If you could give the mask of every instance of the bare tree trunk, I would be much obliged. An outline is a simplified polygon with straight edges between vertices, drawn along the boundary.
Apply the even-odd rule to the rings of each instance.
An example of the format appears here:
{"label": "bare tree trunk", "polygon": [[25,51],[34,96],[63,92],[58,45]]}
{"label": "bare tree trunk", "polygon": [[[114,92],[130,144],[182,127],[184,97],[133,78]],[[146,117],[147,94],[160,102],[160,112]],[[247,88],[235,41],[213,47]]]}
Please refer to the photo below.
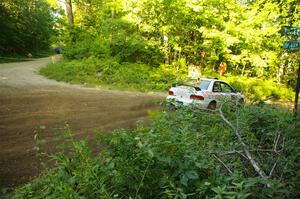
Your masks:
{"label": "bare tree trunk", "polygon": [[66,5],[67,17],[69,25],[72,26],[74,25],[73,8],[72,5],[72,0],[65,0]]}
{"label": "bare tree trunk", "polygon": [[115,9],[113,8],[112,7],[111,14],[112,19],[116,18],[115,17]]}
{"label": "bare tree trunk", "polygon": [[[109,36],[109,43],[111,50],[112,48],[111,53],[111,55],[114,56],[114,51],[113,53],[114,45],[113,41],[114,37],[114,32],[115,31],[111,30]],[[114,5],[111,9],[111,19],[114,19],[115,17],[115,9]],[[113,3],[115,2],[114,0]]]}
{"label": "bare tree trunk", "polygon": [[245,71],[246,65],[247,64],[243,64],[242,72],[242,76],[243,76]]}
{"label": "bare tree trunk", "polygon": [[282,58],[281,59],[283,60],[280,64],[277,74],[277,82],[280,83],[282,82],[283,78],[284,74],[285,76],[285,71],[288,66],[288,61],[287,57],[288,55],[289,54],[285,53],[281,55]]}
{"label": "bare tree trunk", "polygon": [[170,52],[169,51],[168,37],[167,34],[164,34],[163,36],[164,46],[163,44],[164,48],[163,46],[164,50],[164,60],[165,64],[170,64],[169,55]]}
{"label": "bare tree trunk", "polygon": [[277,83],[281,83],[282,81],[283,72],[284,68],[285,65],[282,63],[281,63],[278,70],[277,75]]}

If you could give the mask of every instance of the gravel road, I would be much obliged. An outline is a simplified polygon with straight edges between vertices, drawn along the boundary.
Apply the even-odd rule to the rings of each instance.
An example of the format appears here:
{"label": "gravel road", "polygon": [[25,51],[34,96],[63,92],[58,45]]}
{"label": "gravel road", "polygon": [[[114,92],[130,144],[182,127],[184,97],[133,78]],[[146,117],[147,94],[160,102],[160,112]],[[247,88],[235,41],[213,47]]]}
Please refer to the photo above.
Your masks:
{"label": "gravel road", "polygon": [[107,132],[117,128],[134,128],[136,121],[142,118],[146,118],[148,110],[154,110],[159,108],[155,101],[163,98],[164,94],[148,94],[136,92],[119,91],[91,88],[87,88],[77,85],[72,85],[48,79],[38,74],[39,68],[43,67],[50,63],[61,58],[53,57],[51,58],[43,58],[32,61],[16,63],[0,64],[0,175],[0,187],[15,187],[21,185],[39,175],[41,171],[41,167],[36,157],[33,149],[34,145],[34,135],[37,131],[47,141],[44,150],[49,152],[55,150],[55,135],[67,122],[71,127],[76,137],[81,138],[86,137],[93,142],[94,130],[96,129]]}

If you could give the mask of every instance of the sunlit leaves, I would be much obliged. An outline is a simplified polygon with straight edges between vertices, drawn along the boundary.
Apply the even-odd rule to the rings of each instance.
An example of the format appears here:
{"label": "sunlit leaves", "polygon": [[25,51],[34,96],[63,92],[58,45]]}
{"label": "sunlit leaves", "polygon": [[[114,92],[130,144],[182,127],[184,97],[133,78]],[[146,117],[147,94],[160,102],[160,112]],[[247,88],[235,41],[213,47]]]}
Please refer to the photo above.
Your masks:
{"label": "sunlit leaves", "polygon": [[[100,38],[109,44],[107,51],[111,51],[111,56],[117,56],[122,61],[138,61],[156,66],[163,64],[178,65],[178,60],[186,60],[185,66],[192,65],[198,66],[201,71],[217,71],[221,61],[226,62],[228,66],[227,73],[273,78],[277,77],[277,81],[287,81],[286,71],[295,71],[293,64],[286,64],[286,59],[277,59],[283,55],[281,47],[284,40],[278,32],[283,22],[281,18],[288,15],[283,9],[287,6],[297,10],[299,6],[294,4],[295,0],[285,2],[278,0],[263,0],[251,1],[219,0],[126,0],[82,0],[74,2],[76,8],[75,17],[76,26],[73,30],[81,32],[77,35],[92,35],[96,41]],[[96,52],[91,54],[97,56]]]}

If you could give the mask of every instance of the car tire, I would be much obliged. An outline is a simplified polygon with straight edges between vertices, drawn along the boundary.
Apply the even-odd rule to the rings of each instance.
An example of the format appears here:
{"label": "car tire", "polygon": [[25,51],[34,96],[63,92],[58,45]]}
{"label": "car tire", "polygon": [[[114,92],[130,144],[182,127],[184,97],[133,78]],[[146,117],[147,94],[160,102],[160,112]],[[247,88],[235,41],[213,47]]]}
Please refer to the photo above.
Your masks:
{"label": "car tire", "polygon": [[170,111],[175,111],[176,110],[176,106],[173,104],[168,104],[167,107],[167,111],[172,112]]}
{"label": "car tire", "polygon": [[244,103],[244,99],[242,98],[240,99],[239,100],[237,106],[239,108],[241,108],[242,107]]}
{"label": "car tire", "polygon": [[210,102],[207,108],[210,110],[215,110],[216,108],[216,101],[211,101],[213,102]]}

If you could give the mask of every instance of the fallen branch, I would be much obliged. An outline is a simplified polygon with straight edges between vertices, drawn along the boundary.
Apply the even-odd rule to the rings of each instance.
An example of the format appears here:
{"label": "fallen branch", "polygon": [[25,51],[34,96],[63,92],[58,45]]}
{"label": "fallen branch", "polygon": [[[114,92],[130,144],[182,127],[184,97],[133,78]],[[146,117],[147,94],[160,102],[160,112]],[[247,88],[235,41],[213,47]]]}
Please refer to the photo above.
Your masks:
{"label": "fallen branch", "polygon": [[214,154],[213,155],[222,165],[223,163],[223,166],[227,169],[230,174],[232,174],[233,173],[227,165],[219,158]]}
{"label": "fallen branch", "polygon": [[[270,152],[278,154],[280,154],[278,153],[282,151],[280,150],[274,151],[274,149],[253,149],[251,150],[249,149],[250,152]],[[239,154],[243,152],[242,150],[231,150],[233,151],[229,151],[225,152],[219,154],[222,155],[228,155],[232,154],[237,153]]]}
{"label": "fallen branch", "polygon": [[255,161],[252,156],[249,150],[247,145],[243,142],[242,137],[238,129],[233,126],[225,117],[222,111],[222,105],[219,109],[219,112],[222,119],[232,130],[238,139],[238,140],[242,147],[242,149],[245,154],[247,158],[250,162],[254,169],[262,178],[267,179],[268,179],[268,177],[261,167],[259,166],[258,162]]}
{"label": "fallen branch", "polygon": [[268,176],[268,178],[271,178],[274,170],[275,170],[275,168],[277,165],[278,159],[274,164]]}
{"label": "fallen branch", "polygon": [[244,151],[233,150],[232,151],[222,152],[223,153],[217,152],[208,152],[211,154],[216,154],[220,156],[230,155],[234,154],[238,154],[242,156],[243,158],[248,159],[242,152]]}
{"label": "fallen branch", "polygon": [[273,152],[277,152],[277,146],[281,135],[279,131],[278,134],[276,138],[275,138],[273,150],[275,151]]}

